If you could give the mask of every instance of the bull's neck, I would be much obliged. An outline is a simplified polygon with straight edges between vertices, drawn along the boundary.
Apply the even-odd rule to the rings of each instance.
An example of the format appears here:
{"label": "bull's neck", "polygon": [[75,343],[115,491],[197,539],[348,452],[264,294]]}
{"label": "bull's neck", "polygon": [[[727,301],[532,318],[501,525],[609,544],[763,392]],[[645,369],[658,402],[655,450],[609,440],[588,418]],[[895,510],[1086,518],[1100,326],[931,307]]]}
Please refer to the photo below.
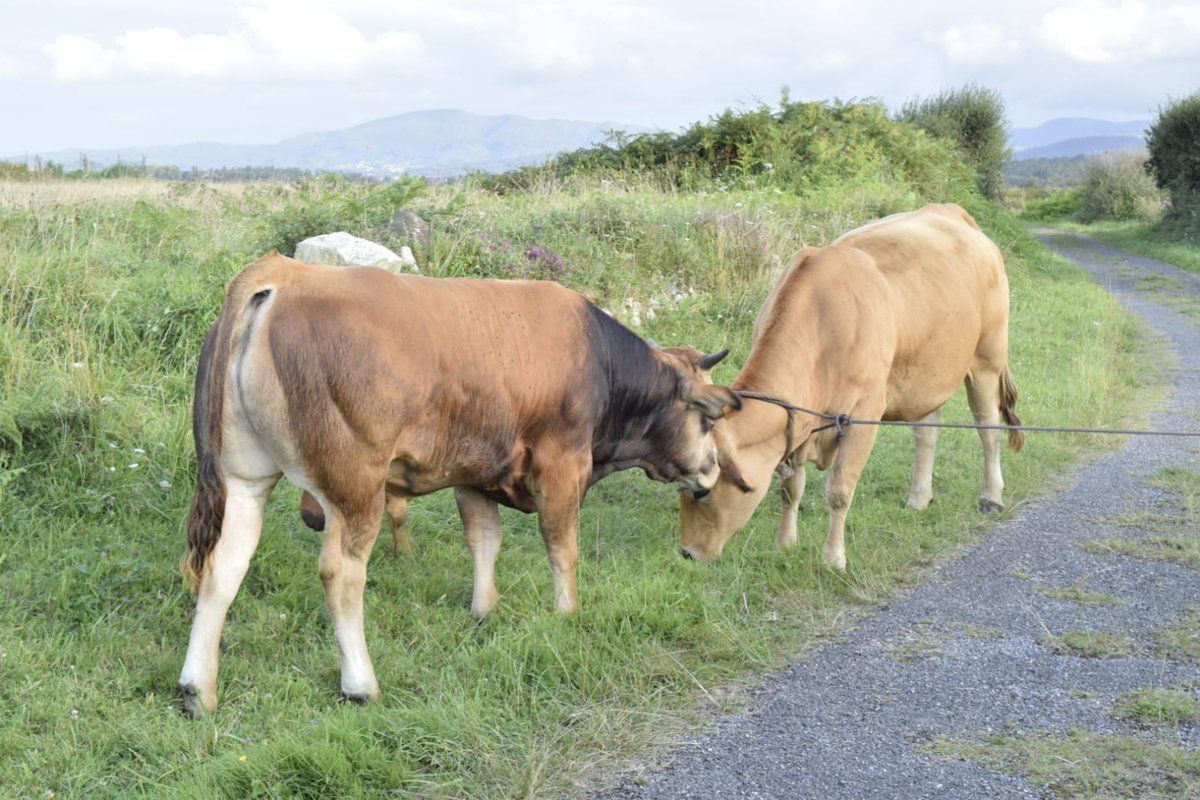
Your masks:
{"label": "bull's neck", "polygon": [[[765,401],[747,398],[740,410],[722,422],[739,448],[764,448],[779,460],[801,445],[824,420],[797,410],[790,413],[782,407]],[[748,362],[732,386],[735,390],[763,392],[792,404],[821,411],[826,403],[823,393],[811,378],[813,374],[808,358],[801,354],[786,359],[769,348],[756,346]]]}

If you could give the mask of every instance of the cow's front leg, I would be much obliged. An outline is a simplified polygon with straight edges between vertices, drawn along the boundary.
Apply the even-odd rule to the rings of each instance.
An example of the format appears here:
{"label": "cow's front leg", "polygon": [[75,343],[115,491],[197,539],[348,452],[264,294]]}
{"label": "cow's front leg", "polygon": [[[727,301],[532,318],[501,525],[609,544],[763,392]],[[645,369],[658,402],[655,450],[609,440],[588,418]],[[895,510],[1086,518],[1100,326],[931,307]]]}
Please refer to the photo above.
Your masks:
{"label": "cow's front leg", "polygon": [[777,543],[780,548],[791,549],[797,543],[797,533],[798,515],[806,484],[806,471],[804,462],[796,458],[796,463],[788,465],[792,472],[781,480],[780,490],[782,507],[780,525],[777,532]]}
{"label": "cow's front leg", "polygon": [[327,515],[326,536],[319,558],[319,572],[324,585],[326,600],[339,646],[341,669],[341,692],[348,700],[363,701],[378,699],[379,690],[364,636],[363,596],[367,562],[378,534],[382,499],[382,489],[368,509],[335,509]]}
{"label": "cow's front leg", "polygon": [[471,609],[476,618],[482,619],[495,605],[499,598],[494,582],[494,565],[501,546],[502,528],[497,503],[477,491],[466,488],[455,488],[455,498],[463,525],[465,539],[473,557],[474,565],[474,584]]}
{"label": "cow's front leg", "polygon": [[578,457],[555,459],[551,468],[540,470],[536,476],[537,488],[535,494],[540,528],[546,548],[553,580],[556,609],[563,613],[573,613],[578,606],[576,582],[578,523],[579,512],[591,467],[590,452]]}
{"label": "cow's front leg", "polygon": [[208,555],[199,586],[198,599],[186,656],[179,680],[179,687],[185,712],[192,716],[213,711],[217,705],[216,689],[221,633],[228,610],[239,589],[259,541],[266,501],[277,479],[249,481],[228,477],[225,482],[226,495],[220,537]]}
{"label": "cow's front leg", "polygon": [[[822,553],[825,565],[840,570],[846,567],[844,544],[845,523],[861,472],[871,452],[876,437],[877,427],[869,425],[853,425],[847,429],[839,444],[826,484],[826,499],[830,515],[827,539]],[[853,415],[868,419],[878,419],[883,411],[883,404],[867,409],[856,408]]]}

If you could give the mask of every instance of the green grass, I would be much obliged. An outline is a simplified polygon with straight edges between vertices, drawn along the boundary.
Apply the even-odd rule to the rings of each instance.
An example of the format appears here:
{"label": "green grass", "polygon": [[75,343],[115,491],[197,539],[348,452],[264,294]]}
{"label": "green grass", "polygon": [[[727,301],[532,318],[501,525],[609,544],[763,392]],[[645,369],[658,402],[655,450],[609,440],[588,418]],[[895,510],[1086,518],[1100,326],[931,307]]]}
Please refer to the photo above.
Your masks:
{"label": "green grass", "polygon": [[1082,631],[1068,631],[1058,635],[1047,635],[1039,641],[1057,654],[1086,658],[1098,658],[1103,659],[1127,657],[1137,652],[1137,644],[1127,636],[1104,632]]}
{"label": "green grass", "polygon": [[978,763],[1006,774],[1020,776],[1033,785],[1045,789],[1054,796],[1072,800],[1160,800],[1194,798],[1200,790],[1200,753],[1173,744],[1166,740],[1149,741],[1129,736],[1105,735],[1076,731],[1066,735],[1036,734],[991,736],[979,742],[939,738],[930,748],[935,754]]}
{"label": "green grass", "polygon": [[1113,713],[1118,717],[1131,720],[1147,726],[1164,726],[1175,727],[1200,724],[1200,699],[1195,693],[1179,689],[1164,688],[1140,690],[1126,694],[1119,698]]}
{"label": "green grass", "polygon": [[1038,585],[1033,588],[1041,594],[1056,599],[1069,601],[1091,606],[1108,606],[1121,604],[1125,602],[1110,593],[1095,592],[1086,589],[1080,584],[1074,584],[1070,586],[1052,586]]}
{"label": "green grass", "polygon": [[1172,534],[1132,539],[1114,538],[1092,541],[1084,544],[1085,549],[1151,559],[1168,561],[1200,570],[1200,471],[1184,467],[1169,467],[1161,470],[1152,478],[1151,483],[1167,491],[1172,497],[1176,509],[1146,511],[1119,517],[1116,522],[1124,526],[1141,530],[1162,532]]}
{"label": "green grass", "polygon": [[1086,225],[1070,224],[1064,226],[1087,234],[1107,244],[1121,248],[1135,254],[1166,262],[1195,273],[1200,273],[1200,243],[1175,238],[1162,230],[1154,221],[1125,221],[1121,222],[1098,222]]}
{"label": "green grass", "polygon": [[1200,663],[1200,609],[1194,607],[1181,616],[1176,622],[1155,631],[1155,654],[1165,659]]}
{"label": "green grass", "polygon": [[[338,699],[337,656],[315,569],[320,539],[298,521],[296,490],[282,486],[270,504],[263,540],[226,627],[218,713],[198,723],[180,717],[174,691],[194,604],[176,573],[194,466],[188,425],[192,375],[204,332],[217,313],[224,284],[275,234],[262,223],[314,200],[306,191],[357,197],[363,186],[218,188],[114,181],[106,184],[30,184],[0,189],[0,497],[5,504],[0,563],[0,796],[152,797],[381,797],[403,792],[434,797],[559,797],[730,703],[726,689],[840,630],[850,618],[920,577],[920,569],[988,524],[973,508],[980,481],[978,437],[948,434],[940,438],[933,507],[919,514],[902,511],[911,465],[911,435],[884,430],[861,482],[849,524],[847,574],[834,574],[819,565],[826,518],[814,486],[795,552],[775,550],[776,502],[768,501],[718,564],[703,565],[678,558],[675,492],[628,472],[605,480],[590,493],[581,522],[581,613],[566,619],[551,612],[550,578],[534,518],[507,512],[497,579],[503,600],[482,625],[469,616],[471,570],[451,498],[443,493],[415,502],[410,517],[417,552],[395,558],[379,547],[370,565],[366,604],[367,634],[384,695],[376,706],[351,706]],[[681,303],[667,302],[638,331],[661,342],[734,349],[715,377],[728,382],[748,352],[752,322],[773,275],[801,245],[825,243],[849,227],[923,201],[911,188],[862,180],[792,193],[729,188],[690,194],[628,178],[609,182],[564,179],[502,194],[467,185],[432,187],[413,207],[435,224],[432,243],[417,253],[426,274],[511,276],[527,269],[523,246],[535,242],[563,256],[567,283],[629,320],[631,299],[646,304],[676,289],[694,289]],[[977,202],[972,208],[1008,256],[1013,298],[1012,359],[1023,418],[1032,423],[1099,425],[1120,423],[1151,394],[1136,325],[1092,281],[1034,241],[1011,217]],[[1032,435],[1022,454],[1004,457],[1009,508],[1058,484],[1084,452],[1111,445],[1106,439]],[[970,419],[960,392],[943,418]]]}

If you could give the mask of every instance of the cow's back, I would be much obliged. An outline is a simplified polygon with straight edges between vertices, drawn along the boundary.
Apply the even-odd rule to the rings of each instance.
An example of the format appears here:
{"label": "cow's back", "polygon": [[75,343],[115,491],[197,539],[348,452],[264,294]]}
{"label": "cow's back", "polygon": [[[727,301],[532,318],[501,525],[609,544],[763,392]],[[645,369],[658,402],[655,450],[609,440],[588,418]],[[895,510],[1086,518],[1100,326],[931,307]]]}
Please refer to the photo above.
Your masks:
{"label": "cow's back", "polygon": [[445,485],[475,485],[511,470],[513,459],[544,430],[587,430],[595,399],[588,393],[587,304],[580,296],[553,283],[432,278],[392,274],[382,269],[313,266],[276,256],[274,301],[247,358],[256,366],[255,395],[244,404],[250,414],[263,407],[261,424],[275,426],[265,438],[288,443],[295,451],[276,456],[317,472],[335,472],[345,466],[329,461],[333,453],[352,453],[357,457],[413,465],[414,473],[393,478],[412,481],[415,494]]}
{"label": "cow's back", "polygon": [[891,289],[896,325],[896,348],[888,387],[888,416],[911,419],[933,409],[954,392],[979,352],[991,346],[1006,351],[1009,301],[1007,280],[1002,255],[966,211],[955,205],[938,205],[894,216],[851,232],[838,239],[837,245],[853,247],[869,254]]}

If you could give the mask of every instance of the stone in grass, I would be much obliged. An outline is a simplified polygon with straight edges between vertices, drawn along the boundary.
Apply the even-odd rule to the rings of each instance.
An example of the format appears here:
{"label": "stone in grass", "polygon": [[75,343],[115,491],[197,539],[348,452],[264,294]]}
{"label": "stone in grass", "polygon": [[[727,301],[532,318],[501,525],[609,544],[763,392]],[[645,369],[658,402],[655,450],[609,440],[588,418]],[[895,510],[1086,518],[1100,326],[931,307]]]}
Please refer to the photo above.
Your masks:
{"label": "stone in grass", "polygon": [[402,238],[417,243],[423,248],[428,248],[430,237],[430,229],[428,224],[414,212],[407,209],[403,209],[395,214],[388,224],[388,228]]}
{"label": "stone in grass", "polygon": [[339,266],[377,266],[399,272],[406,271],[419,272],[410,247],[402,247],[399,254],[374,242],[356,237],[343,231],[308,238],[298,244],[295,251],[295,259],[306,263]]}

